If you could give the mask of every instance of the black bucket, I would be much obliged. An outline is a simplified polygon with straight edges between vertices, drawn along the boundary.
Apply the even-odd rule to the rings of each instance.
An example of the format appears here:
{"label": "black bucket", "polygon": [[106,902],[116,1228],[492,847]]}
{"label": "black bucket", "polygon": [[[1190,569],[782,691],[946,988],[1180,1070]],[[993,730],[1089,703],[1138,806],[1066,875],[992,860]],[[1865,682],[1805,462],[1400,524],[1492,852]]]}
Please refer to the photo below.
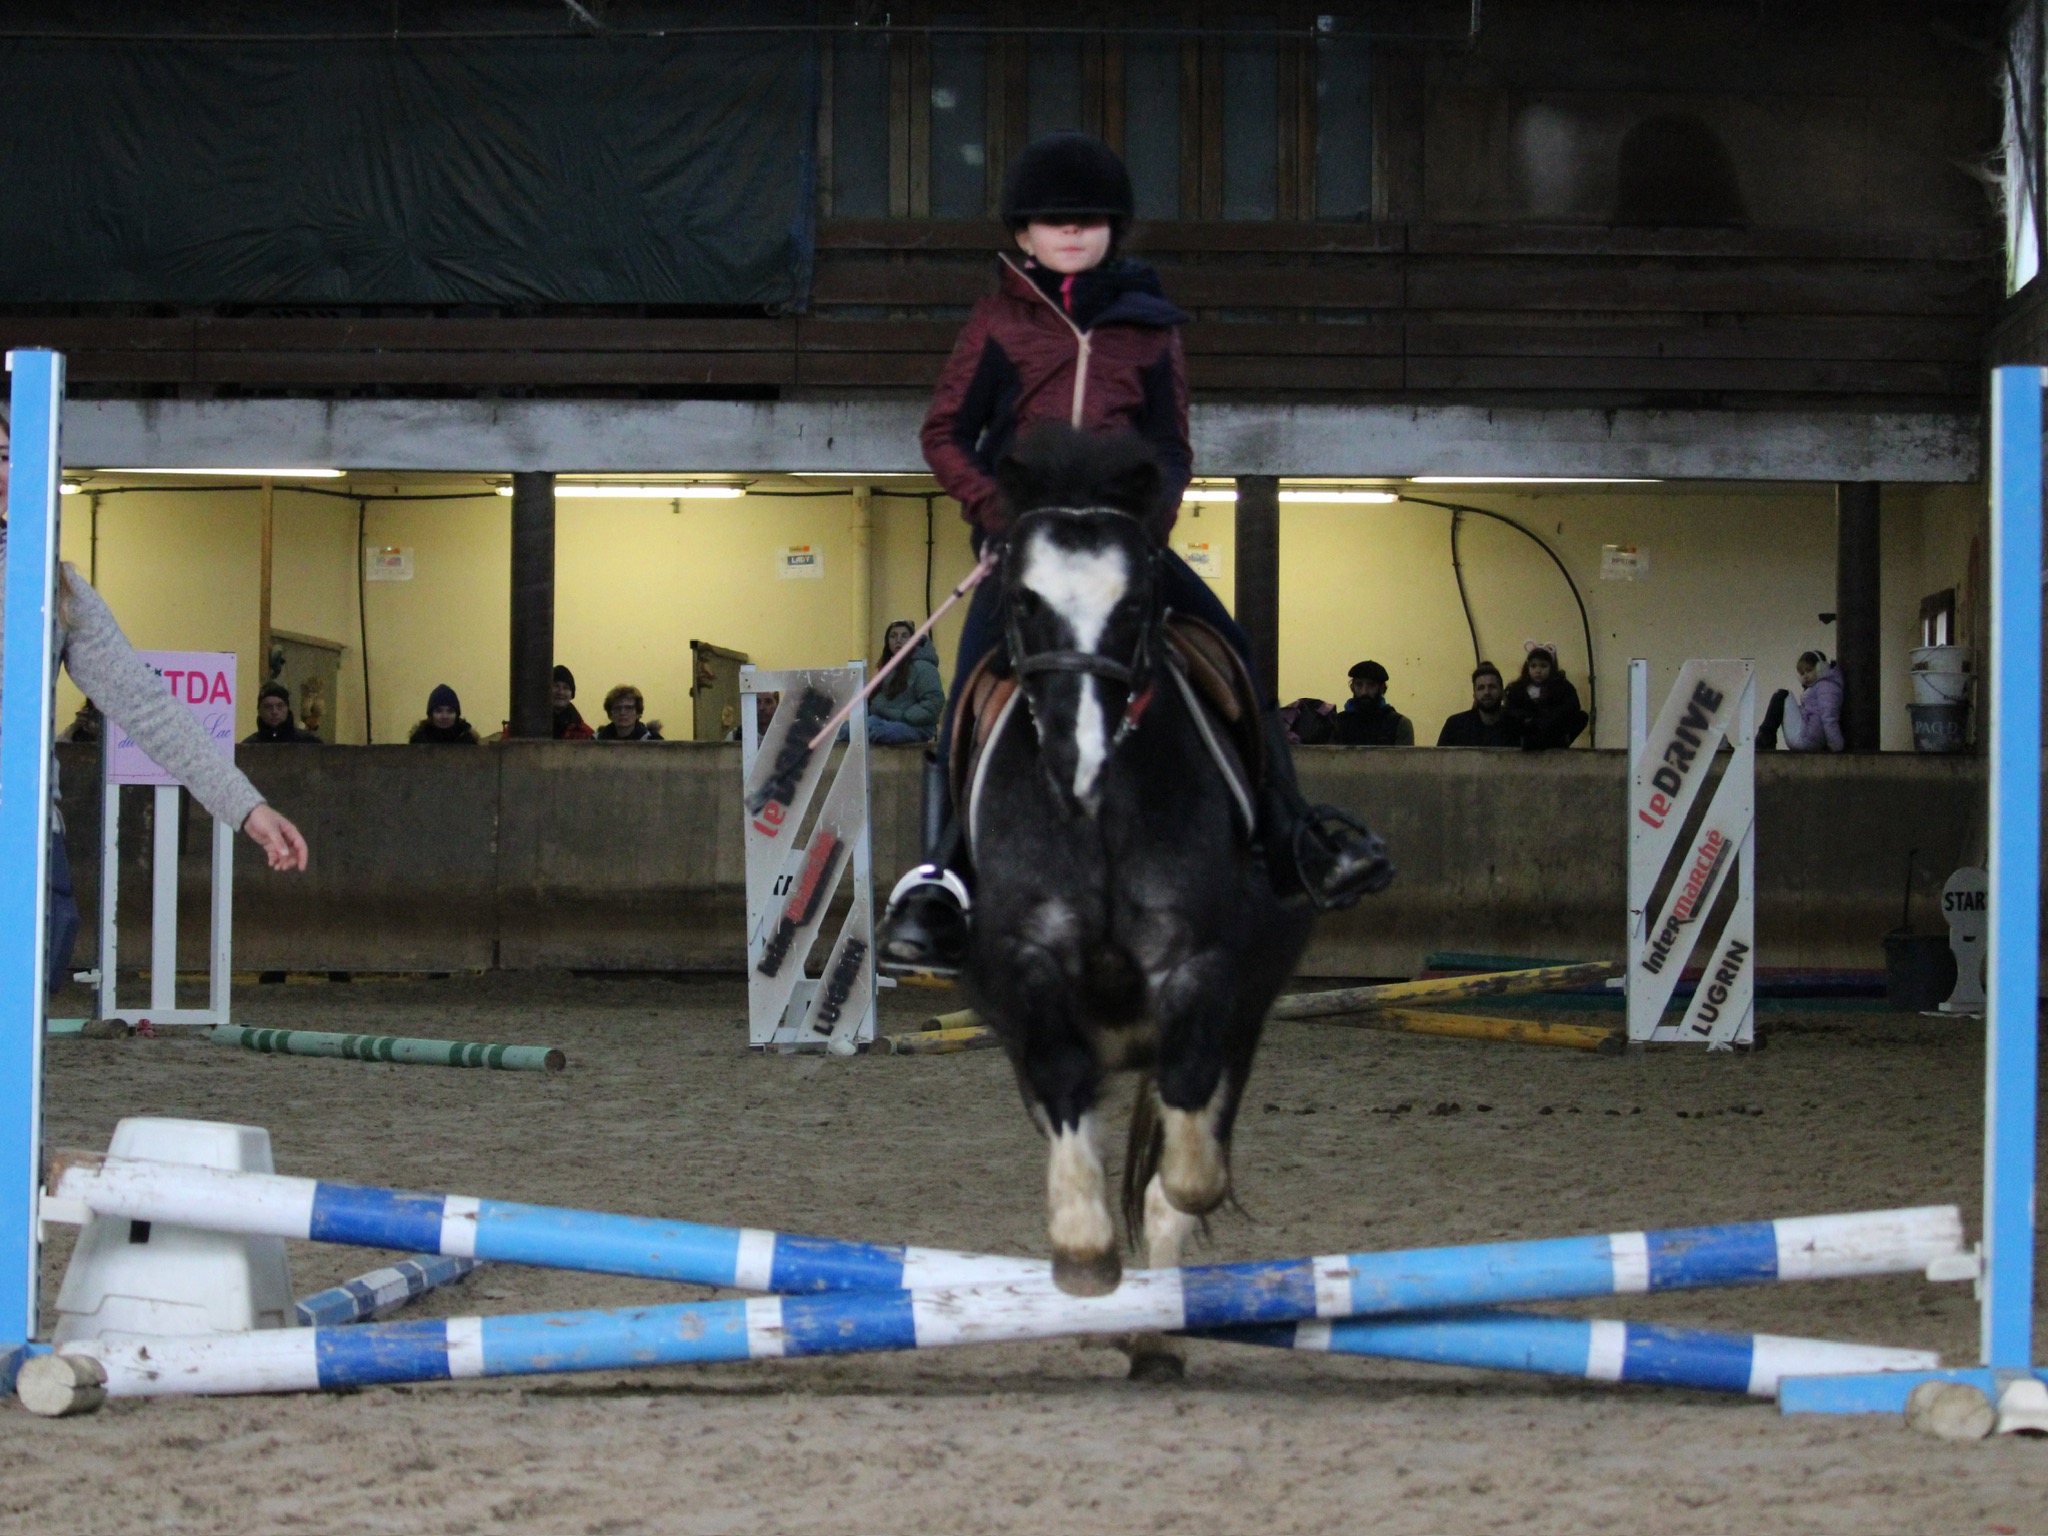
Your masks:
{"label": "black bucket", "polygon": [[1956,964],[1947,936],[1894,931],[1883,938],[1886,963],[1886,997],[1892,1011],[1922,1012],[1934,1010],[1953,993],[1957,977]]}
{"label": "black bucket", "polygon": [[1968,751],[1968,703],[1908,704],[1915,752],[1949,754]]}

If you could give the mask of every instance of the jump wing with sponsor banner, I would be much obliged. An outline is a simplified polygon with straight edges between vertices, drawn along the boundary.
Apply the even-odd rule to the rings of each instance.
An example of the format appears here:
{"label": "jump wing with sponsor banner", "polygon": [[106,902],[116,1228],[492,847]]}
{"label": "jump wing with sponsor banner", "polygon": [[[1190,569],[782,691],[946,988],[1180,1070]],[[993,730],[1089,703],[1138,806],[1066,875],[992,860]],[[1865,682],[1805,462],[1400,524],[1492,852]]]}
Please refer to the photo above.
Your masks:
{"label": "jump wing with sponsor banner", "polygon": [[[1629,1037],[1632,1042],[1690,1041],[1724,1049],[1753,1039],[1754,961],[1754,672],[1744,660],[1689,660],[1636,757],[1630,789],[1629,888],[1632,936],[1627,985]],[[1698,988],[1682,1022],[1666,1024],[1663,1015],[1732,871],[1738,882],[1737,900],[1709,952]],[[1728,763],[1698,825],[1680,842],[1724,738],[1733,745]],[[1672,874],[1663,898],[1652,911],[1651,898],[1668,868]]]}

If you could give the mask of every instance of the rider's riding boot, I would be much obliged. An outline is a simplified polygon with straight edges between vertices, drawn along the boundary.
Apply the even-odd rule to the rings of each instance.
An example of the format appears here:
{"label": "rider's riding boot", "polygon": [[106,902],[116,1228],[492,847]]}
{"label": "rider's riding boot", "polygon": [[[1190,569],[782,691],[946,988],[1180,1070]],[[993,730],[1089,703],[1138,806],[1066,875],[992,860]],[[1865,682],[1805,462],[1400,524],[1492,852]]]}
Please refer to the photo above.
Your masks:
{"label": "rider's riding boot", "polygon": [[1330,805],[1311,806],[1300,792],[1286,730],[1277,708],[1267,708],[1262,716],[1267,761],[1259,831],[1276,890],[1283,895],[1304,894],[1321,911],[1347,908],[1366,895],[1384,890],[1396,874],[1383,841],[1357,818]]}
{"label": "rider's riding boot", "polygon": [[921,825],[926,861],[908,872],[893,889],[878,937],[879,971],[887,975],[921,974],[947,978],[957,976],[965,960],[971,899],[965,880],[951,867],[960,857],[962,836],[950,813],[947,775],[944,761],[936,750],[925,753]]}

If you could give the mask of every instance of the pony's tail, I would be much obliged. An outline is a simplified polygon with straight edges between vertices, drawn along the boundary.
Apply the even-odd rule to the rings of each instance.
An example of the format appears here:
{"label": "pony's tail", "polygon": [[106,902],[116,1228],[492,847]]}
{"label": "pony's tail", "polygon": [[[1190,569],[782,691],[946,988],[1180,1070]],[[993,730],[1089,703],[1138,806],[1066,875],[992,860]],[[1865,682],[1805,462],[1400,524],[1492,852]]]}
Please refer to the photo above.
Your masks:
{"label": "pony's tail", "polygon": [[1159,1115],[1156,1089],[1150,1075],[1139,1076],[1126,1142],[1121,1201],[1129,1245],[1134,1252],[1139,1250],[1144,1231],[1145,1195],[1152,1178],[1158,1171],[1163,1154],[1163,1125]]}

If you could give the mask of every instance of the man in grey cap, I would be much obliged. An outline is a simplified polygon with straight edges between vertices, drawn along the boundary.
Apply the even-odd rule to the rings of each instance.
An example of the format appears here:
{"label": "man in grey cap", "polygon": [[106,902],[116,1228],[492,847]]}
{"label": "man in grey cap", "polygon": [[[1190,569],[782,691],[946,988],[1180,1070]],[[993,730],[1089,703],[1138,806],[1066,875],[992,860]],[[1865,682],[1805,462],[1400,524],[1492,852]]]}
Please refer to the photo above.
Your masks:
{"label": "man in grey cap", "polygon": [[1414,745],[1413,722],[1393,708],[1385,697],[1390,674],[1378,661],[1366,660],[1355,664],[1349,672],[1351,699],[1336,718],[1333,740],[1341,745]]}

